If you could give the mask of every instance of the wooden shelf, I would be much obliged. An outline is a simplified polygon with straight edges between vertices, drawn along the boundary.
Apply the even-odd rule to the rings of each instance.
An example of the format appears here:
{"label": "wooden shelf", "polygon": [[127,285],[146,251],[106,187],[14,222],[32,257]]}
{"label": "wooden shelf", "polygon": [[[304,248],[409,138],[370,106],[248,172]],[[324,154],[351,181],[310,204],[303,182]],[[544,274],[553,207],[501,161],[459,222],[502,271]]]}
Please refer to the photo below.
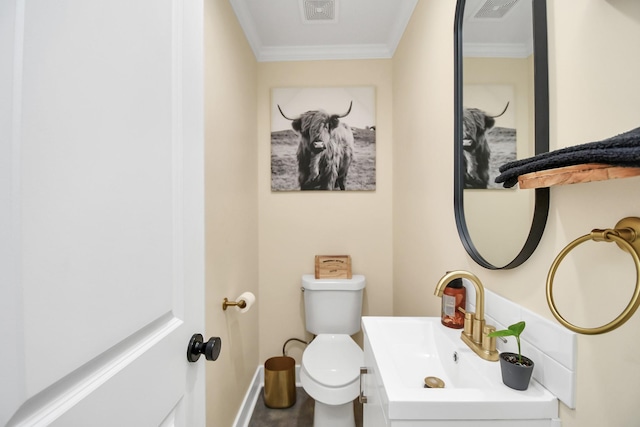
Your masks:
{"label": "wooden shelf", "polygon": [[535,172],[523,175],[519,177],[519,188],[524,189],[530,189],[548,187],[558,185],[581,183],[631,177],[636,176],[640,176],[640,168],[630,167],[620,167],[603,164],[583,164]]}

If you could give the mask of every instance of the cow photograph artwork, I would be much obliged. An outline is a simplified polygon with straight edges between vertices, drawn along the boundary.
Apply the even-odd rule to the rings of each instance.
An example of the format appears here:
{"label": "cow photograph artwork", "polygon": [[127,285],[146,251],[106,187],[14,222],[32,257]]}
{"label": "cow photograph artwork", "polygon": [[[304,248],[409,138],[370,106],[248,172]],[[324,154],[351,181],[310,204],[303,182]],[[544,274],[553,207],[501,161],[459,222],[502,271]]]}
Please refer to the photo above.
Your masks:
{"label": "cow photograph artwork", "polygon": [[464,189],[504,189],[503,185],[495,183],[495,179],[499,174],[499,166],[517,159],[516,108],[513,93],[513,87],[506,85],[465,85],[464,91],[463,126],[462,133],[465,171],[464,184]]}
{"label": "cow photograph artwork", "polygon": [[313,190],[346,191],[350,190],[367,191],[376,190],[376,155],[375,88],[371,86],[357,87],[311,88],[272,88],[271,111],[271,191],[290,191]]}

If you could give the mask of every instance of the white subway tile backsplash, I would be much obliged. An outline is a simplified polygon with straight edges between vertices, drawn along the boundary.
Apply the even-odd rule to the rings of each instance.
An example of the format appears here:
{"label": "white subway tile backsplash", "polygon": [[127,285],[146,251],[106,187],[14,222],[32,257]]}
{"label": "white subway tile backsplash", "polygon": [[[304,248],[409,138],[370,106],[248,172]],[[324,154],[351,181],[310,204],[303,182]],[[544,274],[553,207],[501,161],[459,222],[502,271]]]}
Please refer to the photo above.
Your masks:
{"label": "white subway tile backsplash", "polygon": [[521,306],[518,305],[511,302],[505,298],[488,290],[485,290],[485,313],[490,314],[495,320],[497,322],[503,325],[507,326],[517,322],[521,319]]}
{"label": "white subway tile backsplash", "polygon": [[522,310],[522,319],[526,322],[527,326],[525,332],[527,341],[554,359],[562,365],[571,370],[576,370],[577,356],[576,350],[577,344],[577,334],[556,323],[554,323],[524,308]]}

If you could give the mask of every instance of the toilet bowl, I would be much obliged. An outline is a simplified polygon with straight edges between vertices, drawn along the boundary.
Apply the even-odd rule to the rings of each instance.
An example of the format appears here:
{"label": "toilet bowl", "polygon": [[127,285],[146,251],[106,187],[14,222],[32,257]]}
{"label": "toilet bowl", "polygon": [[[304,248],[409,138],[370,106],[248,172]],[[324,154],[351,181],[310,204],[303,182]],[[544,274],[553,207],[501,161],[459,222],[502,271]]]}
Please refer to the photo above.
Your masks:
{"label": "toilet bowl", "polygon": [[363,352],[350,336],[345,334],[321,334],[316,337],[303,352],[300,373],[300,380],[305,391],[316,401],[314,413],[314,427],[355,427],[355,422],[353,408],[353,402],[359,394],[359,382],[360,368],[363,364]]}

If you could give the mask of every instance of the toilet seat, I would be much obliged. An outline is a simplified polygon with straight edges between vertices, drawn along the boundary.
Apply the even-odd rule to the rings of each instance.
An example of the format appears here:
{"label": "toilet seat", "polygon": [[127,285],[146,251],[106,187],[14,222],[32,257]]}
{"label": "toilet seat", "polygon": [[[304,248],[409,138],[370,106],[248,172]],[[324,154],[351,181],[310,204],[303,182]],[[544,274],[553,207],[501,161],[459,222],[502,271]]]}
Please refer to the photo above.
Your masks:
{"label": "toilet seat", "polygon": [[344,404],[356,398],[359,392],[359,382],[360,368],[363,364],[363,352],[349,335],[329,334],[319,334],[308,346],[303,353],[301,367],[301,382],[304,388],[310,396],[321,402],[332,405]]}
{"label": "toilet seat", "polygon": [[362,351],[349,335],[341,335],[321,334],[316,337],[305,350],[302,357],[302,363],[305,367],[312,378],[321,384],[328,387],[338,387],[343,386],[357,379],[359,373],[359,369],[362,364],[363,356]]}

